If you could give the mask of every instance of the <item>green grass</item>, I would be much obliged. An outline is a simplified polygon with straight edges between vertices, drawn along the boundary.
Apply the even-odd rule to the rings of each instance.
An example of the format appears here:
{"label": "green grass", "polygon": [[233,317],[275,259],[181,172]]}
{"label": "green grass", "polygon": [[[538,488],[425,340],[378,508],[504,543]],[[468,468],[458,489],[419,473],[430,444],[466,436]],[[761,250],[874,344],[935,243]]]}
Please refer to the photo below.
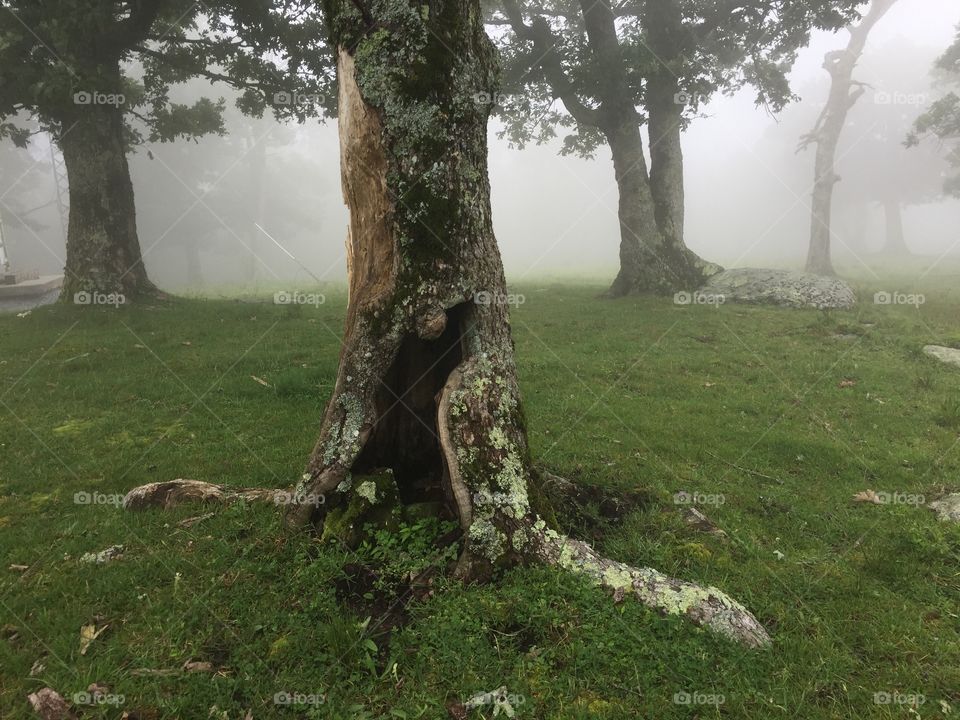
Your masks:
{"label": "green grass", "polygon": [[[418,567],[431,545],[422,527],[355,555],[283,529],[274,508],[235,505],[188,529],[177,524],[202,508],[129,515],[108,504],[76,504],[75,493],[119,494],[142,482],[187,477],[238,486],[287,486],[300,476],[335,376],[345,298],[330,292],[326,306],[300,309],[220,300],[182,300],[158,306],[115,310],[56,307],[0,318],[0,694],[0,718],[31,718],[26,694],[48,685],[67,697],[98,681],[125,698],[121,707],[86,708],[82,717],[206,718],[214,706],[232,720],[251,710],[254,718],[445,718],[446,705],[503,685],[520,698],[517,718],[897,718],[909,715],[905,706],[874,704],[874,693],[923,694],[922,718],[942,717],[942,701],[960,713],[960,528],[940,524],[923,507],[852,503],[853,494],[866,489],[931,497],[960,489],[959,372],[921,354],[922,345],[960,341],[960,292],[947,282],[928,284],[922,309],[874,306],[868,285],[859,311],[829,314],[736,306],[678,307],[663,299],[598,300],[599,287],[526,285],[513,324],[534,457],[541,466],[584,483],[647,490],[656,501],[608,530],[600,544],[609,556],[721,587],[748,605],[774,633],[772,649],[750,653],[679,620],[664,619],[629,601],[619,604],[576,579],[544,568],[518,569],[483,587],[465,587],[437,577],[431,594],[407,606],[406,623],[385,639],[361,609],[336,596],[352,566],[399,555]],[[702,508],[728,537],[699,533],[686,525],[672,498],[679,491],[723,496],[724,504]],[[80,555],[120,543],[127,547],[123,559],[99,567],[79,563]],[[143,676],[138,669],[177,669],[190,660],[212,662],[221,672]],[[325,697],[322,705],[277,706],[272,698],[280,691]],[[675,693],[723,695],[720,707],[675,704]],[[87,623],[110,626],[81,656],[79,629]],[[367,593],[389,601],[395,585]],[[40,658],[46,668],[31,678],[31,666]]]}

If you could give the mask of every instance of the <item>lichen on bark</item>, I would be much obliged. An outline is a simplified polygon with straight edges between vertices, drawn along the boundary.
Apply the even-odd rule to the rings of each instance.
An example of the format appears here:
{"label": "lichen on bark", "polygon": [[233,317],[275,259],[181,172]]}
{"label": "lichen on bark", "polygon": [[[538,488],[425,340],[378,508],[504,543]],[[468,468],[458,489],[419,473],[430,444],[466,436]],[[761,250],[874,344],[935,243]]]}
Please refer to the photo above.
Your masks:
{"label": "lichen on bark", "polygon": [[[587,546],[552,531],[531,507],[529,485],[533,475],[508,317],[506,284],[491,221],[486,129],[490,106],[478,99],[495,95],[497,66],[494,49],[484,32],[478,0],[433,0],[428,4],[399,0],[325,0],[331,36],[338,49],[343,193],[351,215],[348,245],[350,296],[338,378],[300,489],[303,496],[324,496],[323,506],[292,506],[287,518],[294,524],[355,521],[372,508],[382,508],[380,486],[369,477],[388,468],[396,483],[397,504],[444,499],[462,524],[463,544],[455,574],[465,579],[488,579],[498,568],[543,561],[573,571],[616,593],[630,583],[637,598],[665,612],[675,612],[722,631],[710,609],[723,594],[709,589],[698,595],[694,586],[604,559]],[[748,612],[721,599],[719,604],[745,616],[744,626],[760,627]],[[741,639],[753,645],[760,632]]]}

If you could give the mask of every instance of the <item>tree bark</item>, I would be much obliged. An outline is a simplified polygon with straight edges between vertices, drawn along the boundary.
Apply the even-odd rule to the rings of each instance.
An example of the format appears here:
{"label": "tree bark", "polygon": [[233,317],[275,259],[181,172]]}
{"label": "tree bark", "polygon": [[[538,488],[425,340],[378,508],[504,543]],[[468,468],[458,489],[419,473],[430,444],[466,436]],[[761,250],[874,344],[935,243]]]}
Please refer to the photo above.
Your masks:
{"label": "tree bark", "polygon": [[899,257],[906,256],[910,254],[905,238],[901,203],[895,199],[883,201],[886,234],[884,251],[884,255]]}
{"label": "tree bark", "polygon": [[[320,437],[294,496],[324,499],[322,503],[292,505],[286,517],[295,527],[331,519],[336,511],[361,499],[373,505],[390,496],[402,503],[441,499],[451,508],[463,531],[463,546],[455,574],[464,579],[486,579],[498,568],[540,561],[568,569],[621,596],[629,594],[665,613],[679,614],[753,647],[769,641],[764,630],[748,611],[724,594],[601,558],[588,546],[551,531],[531,507],[527,486],[533,476],[514,358],[502,265],[492,228],[487,161],[488,104],[473,101],[477,93],[495,93],[496,57],[483,29],[479,0],[439,0],[414,9],[404,0],[369,6],[344,0],[327,0],[325,6],[338,56],[342,184],[351,219],[347,243],[350,292],[345,333],[335,389],[321,425]],[[395,482],[396,492],[381,492],[384,476]]]}
{"label": "tree bark", "polygon": [[60,299],[72,303],[76,293],[120,293],[128,300],[155,293],[156,289],[149,280],[143,263],[137,231],[134,193],[129,171],[122,109],[114,105],[91,104],[78,106],[76,111],[61,121],[63,131],[59,141],[68,175],[70,206],[64,286]]}
{"label": "tree bark", "polygon": [[[609,292],[611,296],[648,292],[668,294],[677,290],[693,290],[702,286],[707,277],[720,269],[704,261],[686,247],[683,235],[684,216],[683,161],[680,145],[682,107],[677,102],[677,77],[661,63],[648,79],[647,94],[651,157],[651,167],[649,176],[639,127],[640,119],[633,104],[623,53],[617,34],[615,14],[608,0],[580,0],[588,38],[603,79],[600,84],[600,127],[611,147],[620,197],[621,269]],[[673,39],[660,28],[667,19],[679,23],[677,7],[648,11],[662,45],[669,46]]]}
{"label": "tree bark", "polygon": [[822,275],[835,275],[831,251],[833,191],[840,178],[835,169],[837,151],[849,111],[865,92],[866,86],[853,82],[853,73],[865,47],[870,31],[889,10],[897,0],[873,0],[868,13],[859,24],[850,28],[850,39],[846,49],[827,53],[823,66],[831,76],[831,89],[827,103],[813,131],[801,139],[801,149],[816,142],[815,175],[812,199],[811,232],[806,271]]}

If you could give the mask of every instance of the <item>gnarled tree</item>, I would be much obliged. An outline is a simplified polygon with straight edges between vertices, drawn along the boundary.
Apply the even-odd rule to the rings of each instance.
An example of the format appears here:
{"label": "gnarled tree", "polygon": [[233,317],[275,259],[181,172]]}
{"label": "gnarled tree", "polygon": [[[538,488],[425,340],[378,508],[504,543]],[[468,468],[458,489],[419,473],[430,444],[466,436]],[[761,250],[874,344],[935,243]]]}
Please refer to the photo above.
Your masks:
{"label": "gnarled tree", "polygon": [[[203,2],[187,0],[0,0],[0,137],[9,136],[23,146],[31,134],[18,122],[28,115],[56,137],[63,152],[70,185],[70,212],[63,298],[69,300],[76,292],[119,292],[131,299],[155,291],[144,267],[137,230],[134,193],[126,158],[130,148],[146,138],[158,142],[222,131],[222,103],[203,98],[191,106],[170,102],[170,86],[198,76],[233,85],[244,92],[237,107],[257,116],[270,104],[279,116],[301,119],[318,111],[327,73],[319,54],[307,52],[323,34],[321,20],[310,0]],[[131,78],[134,65],[143,70],[138,82]]]}
{"label": "gnarled tree", "polygon": [[[295,526],[326,522],[356,501],[374,504],[391,497],[402,503],[428,499],[448,503],[464,533],[456,574],[465,579],[485,579],[504,567],[532,561],[562,566],[621,596],[632,596],[663,612],[681,615],[754,647],[768,641],[765,631],[749,612],[725,594],[600,557],[591,547],[555,532],[534,512],[528,491],[533,477],[510,332],[503,268],[492,228],[486,138],[489,104],[475,101],[478,94],[494,94],[497,75],[496,51],[485,34],[479,0],[435,0],[428,4],[399,0],[325,0],[338,66],[342,183],[351,218],[348,242],[350,296],[338,378],[322,423],[320,437],[295,496],[301,498],[324,497],[326,502],[293,505],[287,519]],[[383,492],[385,475],[397,492]]]}
{"label": "gnarled tree", "polygon": [[[556,126],[574,129],[565,140],[564,151],[590,155],[603,143],[611,149],[620,198],[620,271],[611,288],[611,296],[640,292],[666,292],[696,288],[721,268],[700,258],[686,246],[684,235],[684,165],[680,136],[703,103],[718,92],[732,92],[748,84],[758,88],[757,102],[778,110],[792,98],[786,76],[799,48],[806,45],[812,28],[837,28],[849,22],[861,0],[828,1],[768,0],[638,0],[630,3],[607,0],[488,0],[490,24],[499,29],[497,36],[507,64],[505,94],[499,97],[499,112],[507,124],[506,135],[519,144],[553,138]],[[647,125],[650,163],[648,172],[641,131]]]}
{"label": "gnarled tree", "polygon": [[813,130],[801,139],[800,150],[816,143],[815,174],[811,212],[811,228],[810,243],[806,267],[807,272],[823,275],[835,275],[831,254],[833,193],[835,185],[841,178],[837,175],[835,166],[838,146],[850,111],[866,91],[866,86],[853,80],[853,74],[862,55],[871,30],[893,6],[897,0],[873,0],[867,13],[860,22],[849,28],[850,38],[846,49],[826,53],[823,67],[831,75],[831,88],[827,103]]}

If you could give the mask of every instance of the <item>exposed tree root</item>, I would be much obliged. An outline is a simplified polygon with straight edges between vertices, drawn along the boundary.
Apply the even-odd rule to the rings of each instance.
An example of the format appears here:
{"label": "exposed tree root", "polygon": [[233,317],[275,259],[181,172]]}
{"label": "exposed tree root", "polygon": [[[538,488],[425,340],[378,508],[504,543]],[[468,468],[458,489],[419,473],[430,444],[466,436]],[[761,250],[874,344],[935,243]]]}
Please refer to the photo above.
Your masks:
{"label": "exposed tree root", "polygon": [[240,500],[271,503],[279,505],[290,503],[291,491],[275,489],[245,489],[235,490],[209,483],[192,480],[178,479],[172,481],[151,483],[131,489],[123,499],[123,508],[130,510],[142,510],[150,508],[170,509],[188,503],[225,503]]}
{"label": "exposed tree root", "polygon": [[758,620],[743,606],[718,589],[711,587],[704,587],[668,576],[650,568],[636,568],[601,556],[586,543],[565,537],[548,529],[537,534],[540,560],[587,578],[596,585],[612,591],[617,602],[630,593],[644,605],[664,614],[685,617],[697,625],[708,628],[748,647],[756,648],[770,644],[770,637]]}
{"label": "exposed tree root", "polygon": [[[528,560],[555,566],[584,577],[596,585],[611,591],[618,602],[631,594],[644,605],[666,615],[684,616],[698,626],[708,628],[749,647],[762,647],[771,641],[764,628],[746,608],[716,588],[704,587],[668,576],[649,568],[637,568],[601,556],[587,543],[569,538],[549,528],[544,521],[537,519],[526,528]],[[124,509],[139,510],[152,508],[169,509],[188,503],[227,503],[240,500],[278,504],[289,504],[291,495],[287,490],[263,489],[230,490],[218,485],[192,480],[175,480],[167,482],[152,483],[132,489],[124,499]],[[467,577],[473,561],[465,552],[458,566],[457,575]],[[551,482],[565,487],[569,491],[577,485],[552,475]]]}

